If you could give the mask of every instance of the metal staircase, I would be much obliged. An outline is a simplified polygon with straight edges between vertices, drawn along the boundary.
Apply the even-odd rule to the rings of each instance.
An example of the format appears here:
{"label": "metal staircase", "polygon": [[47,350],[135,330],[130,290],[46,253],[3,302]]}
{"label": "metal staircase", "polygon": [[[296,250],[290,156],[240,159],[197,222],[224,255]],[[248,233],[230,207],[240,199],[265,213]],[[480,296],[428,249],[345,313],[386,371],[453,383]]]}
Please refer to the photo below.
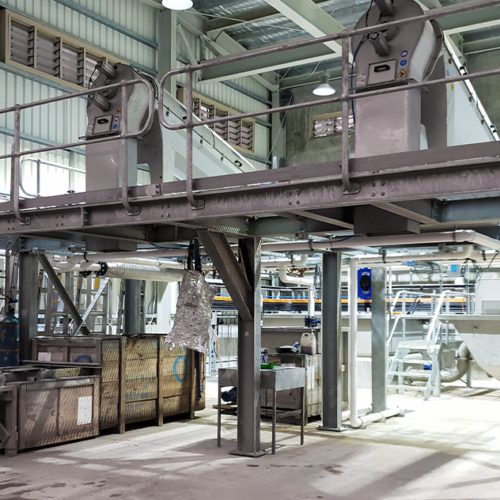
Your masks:
{"label": "metal staircase", "polygon": [[[394,356],[391,361],[388,373],[388,389],[397,389],[399,394],[403,394],[407,390],[422,392],[426,401],[430,398],[431,394],[436,397],[440,397],[441,386],[439,356],[442,344],[435,344],[430,354],[429,352],[427,342],[418,341],[411,341],[401,342],[398,347]],[[427,379],[425,385],[411,385],[415,378],[419,376],[419,382],[422,379]],[[419,354],[422,359],[417,359],[410,356]],[[417,370],[413,369],[415,365],[420,365],[421,369]]]}
{"label": "metal staircase", "polygon": [[[387,389],[396,389],[399,394],[403,394],[406,390],[419,392],[423,392],[425,402],[432,396],[439,397],[441,393],[441,362],[443,350],[454,344],[453,338],[450,342],[448,327],[444,332],[443,323],[438,319],[444,308],[449,313],[450,296],[465,297],[468,302],[467,313],[471,310],[469,303],[474,294],[444,290],[435,302],[430,315],[427,316],[429,320],[429,328],[424,338],[416,340],[408,340],[402,339],[398,344],[393,357],[389,357],[389,366],[387,376]],[[387,339],[387,349],[390,349],[399,321],[410,316],[403,309],[403,314],[396,318]],[[430,294],[405,292],[417,296],[432,296],[437,298],[435,294]],[[394,298],[393,312],[400,295]],[[426,317],[418,315],[422,320]]]}

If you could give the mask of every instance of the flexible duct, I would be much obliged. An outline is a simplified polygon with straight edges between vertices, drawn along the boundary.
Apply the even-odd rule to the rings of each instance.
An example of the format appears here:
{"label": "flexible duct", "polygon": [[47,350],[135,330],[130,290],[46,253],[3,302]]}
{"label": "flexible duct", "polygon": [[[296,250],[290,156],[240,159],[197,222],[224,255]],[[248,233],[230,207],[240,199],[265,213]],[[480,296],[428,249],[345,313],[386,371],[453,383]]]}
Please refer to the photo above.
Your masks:
{"label": "flexible duct", "polygon": [[[465,343],[462,343],[458,350],[458,358],[455,367],[450,370],[442,369],[440,372],[440,378],[442,383],[451,383],[459,380],[466,375],[469,367],[471,354]],[[423,377],[416,374],[413,376],[410,371],[405,373],[405,377],[409,378],[413,381],[427,382],[429,377]]]}

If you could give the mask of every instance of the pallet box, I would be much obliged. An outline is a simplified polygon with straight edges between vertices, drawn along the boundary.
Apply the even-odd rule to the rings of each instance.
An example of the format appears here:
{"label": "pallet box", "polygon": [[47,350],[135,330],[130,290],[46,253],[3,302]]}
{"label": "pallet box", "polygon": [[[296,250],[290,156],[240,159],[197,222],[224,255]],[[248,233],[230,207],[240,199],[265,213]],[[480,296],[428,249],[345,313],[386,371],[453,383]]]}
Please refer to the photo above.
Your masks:
{"label": "pallet box", "polygon": [[187,349],[176,347],[171,348],[163,342],[163,335],[149,334],[136,337],[110,336],[66,337],[59,336],[49,337],[38,337],[33,340],[33,355],[36,360],[49,362],[86,363],[99,363],[101,369],[100,406],[100,429],[118,427],[120,432],[124,432],[126,424],[155,419],[160,426],[165,417],[188,413],[193,418],[194,411],[204,409],[204,356]]}
{"label": "pallet box", "polygon": [[100,376],[83,374],[87,369],[72,368],[68,369],[45,369],[28,366],[20,367],[4,368],[0,370],[0,449],[5,449],[6,455],[15,455],[17,451],[91,437],[99,435]]}

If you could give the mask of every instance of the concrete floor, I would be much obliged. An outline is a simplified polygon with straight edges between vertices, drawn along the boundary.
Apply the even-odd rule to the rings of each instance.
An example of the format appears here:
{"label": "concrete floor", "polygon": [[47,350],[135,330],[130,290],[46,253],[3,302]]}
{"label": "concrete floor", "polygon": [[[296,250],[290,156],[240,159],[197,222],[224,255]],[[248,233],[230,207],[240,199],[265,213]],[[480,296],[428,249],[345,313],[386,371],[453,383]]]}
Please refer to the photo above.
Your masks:
{"label": "concrete floor", "polygon": [[[200,412],[195,420],[169,423],[162,427],[150,427],[130,431],[123,435],[110,434],[94,439],[26,452],[14,458],[0,457],[0,498],[7,500],[58,499],[118,499],[122,500],[191,499],[248,500],[257,498],[367,500],[500,500],[500,390],[496,388],[471,389],[456,388],[426,403],[415,396],[391,396],[390,405],[402,405],[408,412],[404,418],[393,418],[384,423],[373,424],[366,429],[334,434],[317,431],[317,422],[307,426],[305,447],[299,446],[298,428],[279,426],[278,442],[281,447],[276,454],[253,459],[230,456],[236,433],[234,417],[224,416],[223,448],[216,449],[216,415],[213,409]],[[270,442],[269,423],[264,422],[262,436],[264,442]]]}

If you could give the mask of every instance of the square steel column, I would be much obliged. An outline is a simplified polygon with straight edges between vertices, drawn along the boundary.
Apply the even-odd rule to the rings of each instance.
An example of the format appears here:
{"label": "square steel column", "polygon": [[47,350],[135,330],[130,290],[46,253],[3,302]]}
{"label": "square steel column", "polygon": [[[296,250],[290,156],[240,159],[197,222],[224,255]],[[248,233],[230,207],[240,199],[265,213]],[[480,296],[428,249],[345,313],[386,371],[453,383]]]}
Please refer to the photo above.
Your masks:
{"label": "square steel column", "polygon": [[261,243],[259,238],[239,240],[239,259],[241,267],[253,292],[247,305],[253,316],[253,321],[244,320],[239,313],[238,320],[238,411],[237,434],[237,449],[234,454],[256,457],[262,455],[260,440],[260,385],[261,319]]}
{"label": "square steel column", "polygon": [[[158,26],[158,78],[163,77],[169,71],[177,67],[177,12],[169,9],[167,9],[157,14]],[[176,91],[177,85],[175,76],[166,82],[165,89],[176,98]]]}
{"label": "square steel column", "polygon": [[36,254],[21,252],[19,255],[19,270],[20,274],[19,285],[19,317],[20,339],[20,347],[19,360],[31,360],[31,347],[32,339],[37,336],[38,308],[38,259]]}
{"label": "square steel column", "polygon": [[386,285],[386,268],[374,267],[371,272],[372,286],[372,411],[377,412],[382,411],[387,409],[387,365],[386,328],[387,324]]}
{"label": "square steel column", "polygon": [[342,256],[340,252],[335,253],[324,253],[323,258],[323,280],[322,303],[322,359],[323,381],[323,403],[322,430],[342,431],[342,404],[343,400],[342,381],[342,356],[341,303],[341,264]]}
{"label": "square steel column", "polygon": [[124,282],[125,291],[124,302],[124,334],[130,334],[145,333],[145,328],[143,310],[142,281],[127,279]]}

